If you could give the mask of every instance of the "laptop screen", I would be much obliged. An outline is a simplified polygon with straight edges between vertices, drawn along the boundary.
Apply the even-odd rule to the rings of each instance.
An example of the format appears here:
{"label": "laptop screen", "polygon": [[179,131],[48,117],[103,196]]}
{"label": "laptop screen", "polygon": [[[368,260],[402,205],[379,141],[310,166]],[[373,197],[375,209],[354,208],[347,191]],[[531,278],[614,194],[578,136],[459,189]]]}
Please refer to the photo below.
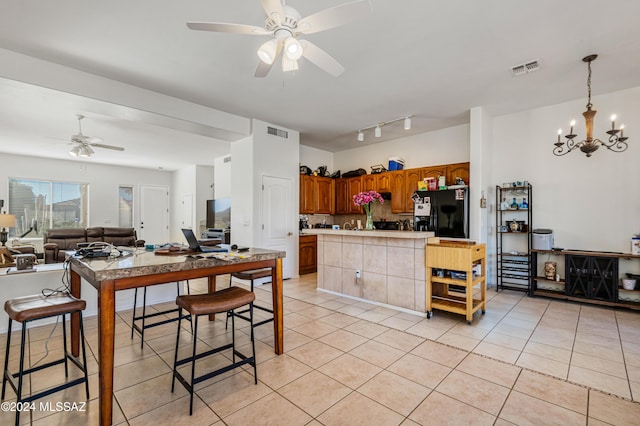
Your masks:
{"label": "laptop screen", "polygon": [[188,243],[190,249],[194,251],[198,251],[200,250],[200,246],[195,235],[191,229],[184,229],[183,227],[182,231]]}

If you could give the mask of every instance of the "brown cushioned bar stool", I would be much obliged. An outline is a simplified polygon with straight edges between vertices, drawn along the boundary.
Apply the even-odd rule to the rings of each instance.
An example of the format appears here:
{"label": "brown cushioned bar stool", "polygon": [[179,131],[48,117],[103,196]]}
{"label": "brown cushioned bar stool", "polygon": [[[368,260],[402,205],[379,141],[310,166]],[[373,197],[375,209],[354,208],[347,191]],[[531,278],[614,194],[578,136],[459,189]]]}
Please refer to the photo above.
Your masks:
{"label": "brown cushioned bar stool", "polygon": [[[255,347],[253,325],[253,303],[256,297],[252,292],[238,287],[233,286],[216,292],[204,294],[178,296],[175,301],[179,308],[179,317],[173,370],[172,389],[173,394],[176,377],[190,394],[190,416],[192,413],[194,386],[198,383],[248,363],[253,366],[255,383],[257,385],[257,372],[255,356]],[[223,312],[231,312],[232,324],[232,342],[196,355],[196,349],[198,325],[198,318],[203,315],[209,315]],[[248,309],[251,334],[252,356],[248,357],[236,350],[235,345],[235,318],[234,309],[249,305]],[[214,371],[195,378],[195,360],[217,353],[227,349],[232,349],[232,363]],[[191,356],[178,360],[178,349],[180,338],[182,315],[182,309],[186,310],[191,314],[193,327],[193,347]],[[189,383],[177,370],[178,367],[187,363],[191,363],[191,379]],[[236,362],[236,355],[241,359]]]}
{"label": "brown cushioned bar stool", "polygon": [[[261,278],[270,277],[272,276],[272,271],[269,267],[264,269],[248,270],[239,272],[231,273],[232,277],[239,279],[246,280],[250,280],[250,286],[251,292],[254,292],[254,280]],[[253,304],[255,308],[272,314],[270,318],[257,322],[252,326],[256,327],[273,321],[273,310],[268,308]],[[247,317],[242,315],[248,311],[246,310],[240,311],[235,314],[238,317],[247,321],[249,320]],[[230,316],[230,312],[227,315],[227,325],[228,323],[228,319]]]}
{"label": "brown cushioned bar stool", "polygon": [[[27,403],[79,384],[85,383],[87,402],[89,398],[89,390],[82,313],[86,306],[86,302],[75,298],[66,293],[57,293],[50,296],[35,295],[16,298],[5,301],[4,308],[9,317],[4,368],[2,388],[2,399],[4,399],[7,381],[17,394],[17,403]],[[62,321],[64,352],[63,358],[30,368],[25,370],[25,353],[27,324],[32,321],[47,318],[61,315]],[[64,363],[65,377],[68,377],[68,360],[70,360],[84,373],[83,377],[72,380],[26,397],[22,395],[24,380],[24,376],[40,370]],[[76,313],[80,314],[80,335],[82,350],[82,363],[67,350],[66,314]],[[12,374],[8,368],[9,357],[11,342],[12,321],[22,322],[19,371]],[[16,410],[16,426],[19,422],[20,410]]]}

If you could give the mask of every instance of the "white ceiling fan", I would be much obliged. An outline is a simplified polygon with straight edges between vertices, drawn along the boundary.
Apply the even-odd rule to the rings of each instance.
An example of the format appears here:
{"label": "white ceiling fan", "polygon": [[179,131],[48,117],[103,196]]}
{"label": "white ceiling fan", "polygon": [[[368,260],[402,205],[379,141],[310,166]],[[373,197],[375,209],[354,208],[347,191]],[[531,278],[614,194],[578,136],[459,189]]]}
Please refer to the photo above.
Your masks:
{"label": "white ceiling fan", "polygon": [[255,77],[265,77],[271,69],[273,64],[284,48],[282,63],[283,71],[292,71],[298,69],[298,60],[303,56],[317,66],[332,75],[337,77],[344,72],[344,67],[326,52],[308,40],[301,40],[297,38],[302,34],[311,34],[337,27],[371,14],[371,3],[367,0],[359,0],[326,9],[303,18],[298,11],[278,0],[261,0],[261,4],[267,15],[264,28],[250,25],[230,23],[200,22],[187,22],[188,28],[195,30],[232,33],[250,35],[269,35],[273,37],[259,48],[257,53],[260,60],[255,73]]}
{"label": "white ceiling fan", "polygon": [[71,142],[74,146],[69,152],[70,155],[74,157],[90,157],[94,152],[92,147],[104,148],[119,151],[124,151],[123,147],[116,146],[112,145],[102,144],[102,139],[94,137],[87,136],[82,133],[81,122],[85,117],[79,114],[77,116],[79,129],[78,133],[71,136]]}

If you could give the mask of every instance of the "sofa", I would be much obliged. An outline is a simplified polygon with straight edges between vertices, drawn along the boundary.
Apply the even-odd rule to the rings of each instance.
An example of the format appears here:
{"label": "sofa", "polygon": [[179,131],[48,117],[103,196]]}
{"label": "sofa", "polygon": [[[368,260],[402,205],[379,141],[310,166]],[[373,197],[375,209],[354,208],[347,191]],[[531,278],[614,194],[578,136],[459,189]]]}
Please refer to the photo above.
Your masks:
{"label": "sofa", "polygon": [[47,230],[44,234],[43,241],[44,257],[45,263],[55,263],[64,262],[66,255],[65,251],[75,250],[78,243],[106,242],[116,246],[137,247],[144,247],[144,240],[138,240],[135,228],[109,227],[93,227],[84,229],[80,228],[54,229]]}

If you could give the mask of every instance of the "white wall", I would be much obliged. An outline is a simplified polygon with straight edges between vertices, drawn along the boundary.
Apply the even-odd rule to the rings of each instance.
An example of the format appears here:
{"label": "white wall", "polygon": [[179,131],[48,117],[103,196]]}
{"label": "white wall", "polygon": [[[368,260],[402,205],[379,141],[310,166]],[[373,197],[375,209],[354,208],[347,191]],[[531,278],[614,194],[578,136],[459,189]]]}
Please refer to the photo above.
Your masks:
{"label": "white wall", "polygon": [[139,232],[139,204],[135,201],[139,199],[139,191],[140,185],[163,185],[170,186],[173,173],[164,171],[96,164],[86,160],[55,160],[36,157],[0,154],[0,182],[5,182],[0,188],[0,198],[8,202],[8,177],[19,178],[51,180],[86,183],[90,184],[89,226],[118,226],[118,186],[127,185],[134,187],[134,223]]}
{"label": "white wall", "polygon": [[[185,217],[185,212],[193,212],[195,204],[195,187],[196,171],[195,166],[189,166],[174,172],[170,194],[170,220],[169,233],[171,242],[176,242],[187,243],[181,231],[185,226],[194,229],[197,235],[197,228],[196,228],[193,215],[189,218]],[[191,206],[184,206],[185,198],[191,201]]]}
{"label": "white wall", "polygon": [[334,168],[342,173],[360,168],[364,169],[370,174],[372,165],[381,164],[387,169],[389,157],[398,156],[405,160],[405,168],[415,168],[425,166],[463,162],[469,161],[469,125],[465,124],[441,130],[420,134],[385,142],[360,147],[335,153],[334,158]]}
{"label": "white wall", "polygon": [[300,158],[299,162],[301,166],[306,166],[310,167],[312,171],[317,169],[321,166],[327,166],[327,170],[331,173],[335,171],[334,166],[334,154],[330,152],[315,148],[302,145],[300,145],[299,150],[300,154]]}
{"label": "white wall", "polygon": [[196,194],[195,199],[195,220],[194,224],[198,234],[206,228],[206,201],[213,199],[214,173],[214,167],[201,165],[196,166],[195,189]]}
{"label": "white wall", "polygon": [[231,156],[227,155],[228,156],[219,157],[214,159],[214,198],[220,198],[231,197],[231,161],[224,162],[225,158],[230,158],[233,160]]}
{"label": "white wall", "polygon": [[[602,147],[589,158],[578,150],[561,157],[552,155],[553,144],[557,139],[557,128],[564,128],[565,134],[572,118],[578,123],[574,130],[580,140],[585,136],[584,120],[580,116],[585,108],[585,100],[580,100],[498,117],[493,120],[493,139],[494,147],[491,158],[486,161],[493,164],[492,177],[493,185],[516,180],[528,180],[533,186],[531,205],[533,216],[533,228],[553,228],[555,239],[555,246],[563,248],[629,252],[631,236],[640,232],[640,147],[638,143],[640,136],[640,87],[591,98],[595,109],[599,111],[594,124],[594,137],[603,138],[608,136],[605,132],[610,129],[609,117],[613,112],[619,116],[617,123],[625,123],[625,134],[629,136],[629,149],[623,153],[614,153]],[[495,211],[495,193],[492,197],[492,211]]]}
{"label": "white wall", "polygon": [[252,171],[254,166],[253,137],[251,136],[231,143],[231,191],[232,196],[231,203],[231,238],[233,243],[240,245],[254,247],[254,240],[253,215],[256,189],[253,184],[253,175]]}

